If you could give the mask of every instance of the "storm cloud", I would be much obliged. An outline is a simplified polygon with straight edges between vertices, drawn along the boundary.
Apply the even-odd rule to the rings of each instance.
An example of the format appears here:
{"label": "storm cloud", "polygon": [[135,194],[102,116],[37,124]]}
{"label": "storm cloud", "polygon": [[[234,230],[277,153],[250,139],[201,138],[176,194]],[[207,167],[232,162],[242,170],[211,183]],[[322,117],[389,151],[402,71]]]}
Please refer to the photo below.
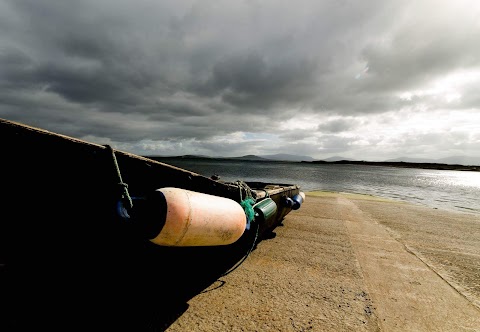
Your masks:
{"label": "storm cloud", "polygon": [[476,88],[480,82],[480,5],[475,1],[297,1],[120,1],[0,0],[0,117],[95,142],[112,144],[116,148],[139,154],[181,154],[232,155],[285,153],[306,154],[319,159],[339,154],[348,158],[380,160],[407,155],[412,157],[437,158],[458,155],[480,156],[480,100]]}

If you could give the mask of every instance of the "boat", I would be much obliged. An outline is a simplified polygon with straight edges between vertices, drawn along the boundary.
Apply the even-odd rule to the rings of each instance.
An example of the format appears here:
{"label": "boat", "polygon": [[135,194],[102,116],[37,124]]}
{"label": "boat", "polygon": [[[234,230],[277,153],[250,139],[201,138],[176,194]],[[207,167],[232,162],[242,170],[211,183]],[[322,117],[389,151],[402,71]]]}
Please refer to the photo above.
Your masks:
{"label": "boat", "polygon": [[217,176],[207,176],[144,157],[17,122],[0,118],[1,166],[2,181],[0,199],[2,210],[0,225],[0,290],[8,318],[4,322],[19,329],[36,326],[65,328],[65,322],[105,328],[133,326],[137,331],[152,325],[159,331],[181,313],[188,300],[237,268],[263,239],[273,238],[275,229],[282,224],[289,213],[300,208],[306,197],[297,184],[251,182],[246,181],[224,182]]}

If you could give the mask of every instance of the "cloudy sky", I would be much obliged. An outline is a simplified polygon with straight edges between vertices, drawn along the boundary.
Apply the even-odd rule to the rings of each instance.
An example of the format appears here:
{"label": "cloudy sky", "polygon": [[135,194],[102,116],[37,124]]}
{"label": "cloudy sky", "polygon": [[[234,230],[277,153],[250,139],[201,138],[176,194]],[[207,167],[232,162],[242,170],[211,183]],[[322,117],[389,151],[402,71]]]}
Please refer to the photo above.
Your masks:
{"label": "cloudy sky", "polygon": [[307,1],[233,0],[229,1],[101,0],[68,1],[62,0],[0,0],[0,117],[142,155],[165,155],[198,154],[216,156],[262,155],[280,153],[307,155],[320,159],[336,156],[365,160],[383,160],[404,156],[420,158],[439,158],[462,155],[480,157],[480,2],[459,0],[317,0]]}

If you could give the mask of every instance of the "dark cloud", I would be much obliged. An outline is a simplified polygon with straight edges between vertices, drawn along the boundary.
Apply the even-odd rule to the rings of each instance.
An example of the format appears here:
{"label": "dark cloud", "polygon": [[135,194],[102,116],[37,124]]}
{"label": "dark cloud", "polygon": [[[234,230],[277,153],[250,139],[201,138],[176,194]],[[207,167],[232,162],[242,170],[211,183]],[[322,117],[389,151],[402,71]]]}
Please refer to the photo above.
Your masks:
{"label": "dark cloud", "polygon": [[[371,115],[372,119],[388,112],[401,112],[418,109],[437,110],[478,109],[479,101],[475,90],[479,80],[480,57],[478,15],[480,6],[466,7],[462,1],[438,4],[434,1],[303,1],[296,3],[197,1],[135,1],[114,0],[70,2],[55,0],[2,0],[0,4],[0,116],[78,137],[91,137],[110,140],[124,146],[139,147],[138,141],[149,140],[163,146],[189,141],[190,149],[240,151],[249,144],[241,140],[234,144],[221,141],[220,137],[244,133],[272,134],[288,149],[318,154],[325,152],[337,153],[351,151],[354,142],[359,141],[356,118]],[[314,131],[279,130],[285,122],[299,120],[308,115],[322,121]],[[476,74],[468,79],[459,78],[442,87],[437,83],[461,71]],[[265,140],[250,140],[259,150],[275,153]],[[322,134],[327,134],[313,146],[308,146]]]}
{"label": "dark cloud", "polygon": [[350,129],[355,126],[354,121],[357,121],[354,119],[334,119],[318,125],[318,130],[322,132],[331,133],[337,133],[346,131]]}
{"label": "dark cloud", "polygon": [[314,77],[317,64],[305,59],[298,59],[294,62],[287,63],[269,64],[267,59],[257,53],[231,57],[214,64],[212,78],[207,84],[220,95],[225,102],[247,109],[268,109],[279,104],[294,104],[306,99],[311,99],[315,81]]}

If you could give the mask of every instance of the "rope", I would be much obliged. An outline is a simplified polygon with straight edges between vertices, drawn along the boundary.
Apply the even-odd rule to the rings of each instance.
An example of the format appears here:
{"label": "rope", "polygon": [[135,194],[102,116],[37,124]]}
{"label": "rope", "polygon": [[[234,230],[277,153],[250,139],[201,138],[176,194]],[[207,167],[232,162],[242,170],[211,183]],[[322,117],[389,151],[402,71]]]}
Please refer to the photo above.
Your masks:
{"label": "rope", "polygon": [[113,148],[109,145],[104,145],[111,153],[118,181],[117,185],[119,186],[121,195],[121,199],[125,205],[125,202],[127,207],[129,209],[133,208],[133,203],[128,191],[128,184],[123,182],[119,166]]}
{"label": "rope", "polygon": [[248,221],[252,221],[254,218],[254,212],[253,205],[255,204],[255,200],[252,198],[248,198],[240,202],[240,206],[241,205],[245,212],[246,218],[247,216]]}
{"label": "rope", "polygon": [[255,199],[254,195],[252,191],[248,185],[244,182],[244,181],[238,180],[233,183],[236,184],[238,186],[240,195],[240,202],[244,200],[243,197],[243,191],[245,191],[245,195],[246,195],[245,199],[249,199],[250,198]]}
{"label": "rope", "polygon": [[[233,183],[239,187],[240,199],[240,205],[243,207],[247,220],[246,230],[250,230],[250,224],[254,221],[255,213],[253,207],[256,201],[256,195],[244,181],[238,180]],[[236,265],[226,272],[219,277],[227,276],[225,275],[229,274],[239,267],[248,257],[253,250],[256,244],[258,238],[260,225],[257,221],[257,226],[254,239],[251,246],[247,252],[244,256]],[[243,199],[243,192],[245,192],[245,199]]]}
{"label": "rope", "polygon": [[255,223],[257,224],[257,227],[254,240],[251,247],[250,248],[247,253],[236,265],[226,272],[219,276],[221,277],[225,276],[229,274],[239,267],[247,258],[253,250],[257,241],[260,226],[259,223]]}
{"label": "rope", "polygon": [[[244,181],[238,180],[233,183],[238,186],[239,190],[240,198],[240,204],[244,210],[247,220],[246,225],[246,229],[249,230],[251,222],[254,220],[254,212],[253,205],[255,204],[256,200],[256,199],[253,192],[250,188]],[[243,192],[245,192],[245,199],[243,199]]]}

